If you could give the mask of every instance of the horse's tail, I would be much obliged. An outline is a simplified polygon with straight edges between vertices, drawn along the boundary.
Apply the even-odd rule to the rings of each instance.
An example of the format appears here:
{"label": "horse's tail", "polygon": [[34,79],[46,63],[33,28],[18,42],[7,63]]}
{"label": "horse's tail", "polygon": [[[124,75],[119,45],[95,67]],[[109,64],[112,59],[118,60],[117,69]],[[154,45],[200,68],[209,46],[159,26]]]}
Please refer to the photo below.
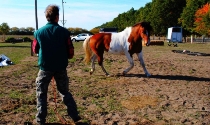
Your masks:
{"label": "horse's tail", "polygon": [[89,44],[91,36],[89,37],[88,37],[84,40],[83,45],[84,50],[85,52],[85,56],[84,60],[87,65],[89,62],[90,62],[92,54],[93,53],[91,49]]}

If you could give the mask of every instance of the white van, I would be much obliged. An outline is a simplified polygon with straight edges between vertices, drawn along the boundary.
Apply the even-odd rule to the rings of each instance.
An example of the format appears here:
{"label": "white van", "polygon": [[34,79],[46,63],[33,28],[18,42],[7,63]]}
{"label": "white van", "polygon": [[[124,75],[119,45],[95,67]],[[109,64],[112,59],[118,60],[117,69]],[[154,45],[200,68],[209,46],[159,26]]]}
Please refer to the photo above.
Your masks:
{"label": "white van", "polygon": [[182,42],[182,28],[180,27],[170,27],[169,29],[168,27],[168,31],[167,38],[168,42],[174,42],[172,43],[177,42],[179,43]]}

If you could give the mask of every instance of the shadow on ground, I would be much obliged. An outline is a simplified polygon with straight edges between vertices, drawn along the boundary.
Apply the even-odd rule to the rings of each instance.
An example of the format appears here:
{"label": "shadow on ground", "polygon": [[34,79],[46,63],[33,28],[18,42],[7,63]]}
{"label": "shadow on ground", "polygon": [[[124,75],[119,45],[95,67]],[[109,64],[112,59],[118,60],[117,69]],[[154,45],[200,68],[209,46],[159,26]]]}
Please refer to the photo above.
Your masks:
{"label": "shadow on ground", "polygon": [[[45,123],[45,125],[68,125],[68,124],[54,123]],[[74,125],[90,125],[88,123],[78,122]],[[24,125],[34,125],[30,122],[25,122]]]}
{"label": "shadow on ground", "polygon": [[[210,81],[210,78],[199,77],[189,76],[175,75],[152,75],[149,77],[148,78],[165,79],[172,80],[179,80],[194,81]],[[120,74],[119,74],[115,76],[130,77],[138,77],[147,78],[144,74],[126,74],[125,76]]]}

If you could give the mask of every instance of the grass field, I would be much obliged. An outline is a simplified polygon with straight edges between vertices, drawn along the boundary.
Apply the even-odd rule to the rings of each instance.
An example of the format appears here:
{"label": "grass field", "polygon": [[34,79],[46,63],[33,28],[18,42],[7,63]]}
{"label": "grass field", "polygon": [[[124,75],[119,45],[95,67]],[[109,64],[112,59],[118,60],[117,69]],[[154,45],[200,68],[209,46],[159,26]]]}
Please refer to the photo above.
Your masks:
{"label": "grass field", "polygon": [[[98,65],[96,65],[96,70],[92,76],[89,75],[90,66],[84,64],[83,60],[84,56],[82,45],[83,41],[74,43],[75,51],[75,55],[73,59],[69,60],[69,64],[67,68],[71,83],[70,88],[71,93],[73,94],[78,105],[78,108],[83,119],[83,125],[100,125],[107,124],[128,125],[126,124],[154,125],[158,124],[163,125],[171,125],[178,124],[182,125],[189,124],[210,124],[210,75],[210,56],[191,56],[184,54],[173,53],[171,50],[189,50],[193,52],[210,53],[210,43],[181,43],[176,47],[169,47],[166,42],[164,46],[151,46],[143,48],[145,62],[148,70],[153,76],[150,78],[145,77],[142,69],[139,65],[138,59],[134,56],[135,66],[126,76],[117,75],[129,65],[125,56],[111,55],[105,54],[104,65],[108,72],[115,75],[112,77],[106,77]],[[3,67],[0,68],[0,124],[18,125],[33,121],[36,113],[35,80],[38,70],[36,56],[31,56],[31,43],[18,43],[14,44],[8,43],[0,43],[0,54],[4,54],[10,58],[14,65]],[[53,99],[54,98],[52,86],[49,86],[48,107],[47,123],[61,123],[53,111],[54,106]],[[58,109],[60,114],[63,115],[67,112],[58,95]],[[59,57],[54,58],[59,60]]]}

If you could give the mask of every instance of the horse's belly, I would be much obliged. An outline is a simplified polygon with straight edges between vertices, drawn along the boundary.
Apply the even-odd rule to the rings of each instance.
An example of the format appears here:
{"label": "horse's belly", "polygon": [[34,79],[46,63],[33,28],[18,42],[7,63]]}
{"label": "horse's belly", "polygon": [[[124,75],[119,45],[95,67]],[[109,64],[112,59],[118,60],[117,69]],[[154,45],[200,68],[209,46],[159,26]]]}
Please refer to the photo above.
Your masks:
{"label": "horse's belly", "polygon": [[108,53],[121,55],[124,55],[124,52],[122,51],[108,51]]}
{"label": "horse's belly", "polygon": [[124,50],[123,50],[122,46],[118,45],[114,44],[116,45],[110,45],[109,51],[107,52],[114,54],[122,54],[120,55],[124,54]]}
{"label": "horse's belly", "polygon": [[110,43],[108,52],[114,54],[122,54],[120,55],[124,54],[124,52],[128,50],[129,43],[125,41],[125,38],[124,38],[118,34],[112,34],[111,41]]}

